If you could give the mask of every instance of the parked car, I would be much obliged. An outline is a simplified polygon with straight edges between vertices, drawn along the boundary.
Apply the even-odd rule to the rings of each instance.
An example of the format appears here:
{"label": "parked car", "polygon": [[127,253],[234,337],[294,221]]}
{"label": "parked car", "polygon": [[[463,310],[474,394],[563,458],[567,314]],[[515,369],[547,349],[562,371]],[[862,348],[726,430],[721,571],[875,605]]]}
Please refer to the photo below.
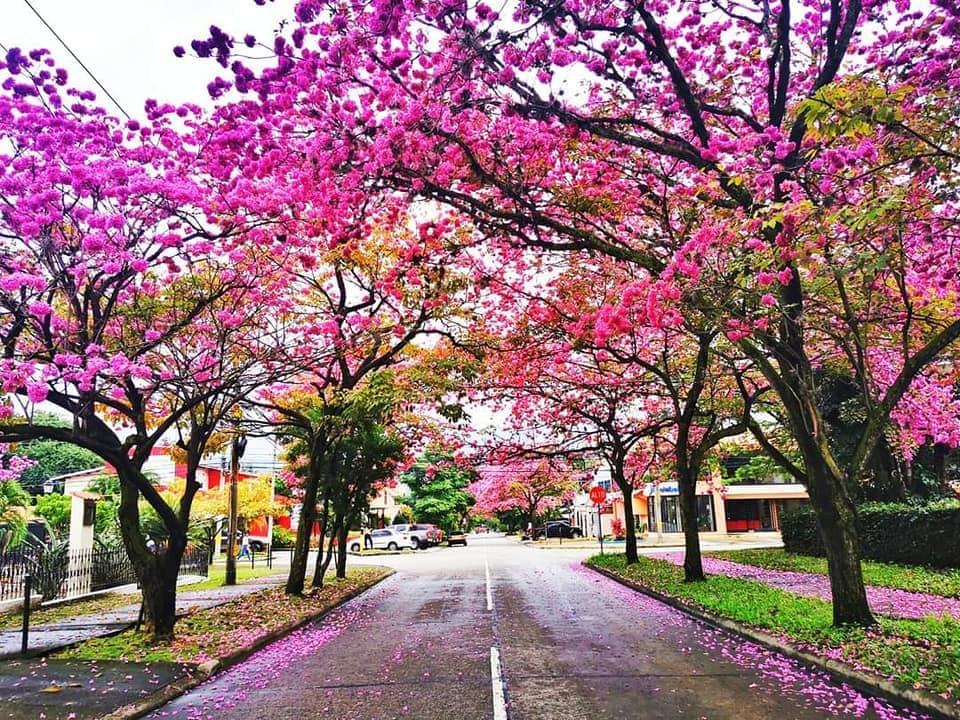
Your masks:
{"label": "parked car", "polygon": [[416,523],[412,524],[398,524],[389,526],[389,528],[408,535],[412,544],[415,549],[425,549],[433,545],[439,544],[440,538],[439,530],[435,526],[421,523]]}
{"label": "parked car", "polygon": [[565,519],[560,521],[549,521],[542,527],[534,529],[533,539],[556,537],[571,539],[583,537],[583,533],[581,528],[572,526]]}
{"label": "parked car", "polygon": [[451,546],[459,544],[460,545],[466,546],[467,544],[466,534],[460,530],[453,530],[448,537],[448,546]]}
{"label": "parked car", "polygon": [[[408,534],[400,531],[393,527],[385,528],[372,530],[369,534],[369,538],[372,544],[373,549],[377,549],[396,550],[406,548],[417,549],[420,543]],[[361,549],[363,542],[363,538],[353,538],[348,544],[348,550],[357,552]]]}

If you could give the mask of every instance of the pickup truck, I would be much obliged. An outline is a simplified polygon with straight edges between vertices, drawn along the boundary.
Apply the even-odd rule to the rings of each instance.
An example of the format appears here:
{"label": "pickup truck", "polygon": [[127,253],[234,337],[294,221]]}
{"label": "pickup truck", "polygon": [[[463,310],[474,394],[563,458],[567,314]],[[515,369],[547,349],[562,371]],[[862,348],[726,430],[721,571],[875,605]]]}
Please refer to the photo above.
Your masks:
{"label": "pickup truck", "polygon": [[438,545],[440,541],[440,535],[438,529],[433,525],[421,523],[415,523],[411,524],[399,524],[388,526],[391,529],[396,530],[409,536],[412,545],[417,549],[425,549],[432,546]]}

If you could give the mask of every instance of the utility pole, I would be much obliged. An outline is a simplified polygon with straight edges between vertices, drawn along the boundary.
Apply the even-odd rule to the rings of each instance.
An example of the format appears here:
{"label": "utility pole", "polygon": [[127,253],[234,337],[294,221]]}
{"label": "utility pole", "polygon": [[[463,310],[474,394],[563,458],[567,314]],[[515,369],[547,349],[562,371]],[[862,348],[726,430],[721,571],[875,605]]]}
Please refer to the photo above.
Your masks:
{"label": "utility pole", "polygon": [[234,438],[231,447],[231,465],[229,505],[228,540],[225,578],[224,585],[236,585],[237,528],[238,512],[238,491],[237,484],[239,469],[239,461],[245,451],[246,443],[246,437],[241,435]]}

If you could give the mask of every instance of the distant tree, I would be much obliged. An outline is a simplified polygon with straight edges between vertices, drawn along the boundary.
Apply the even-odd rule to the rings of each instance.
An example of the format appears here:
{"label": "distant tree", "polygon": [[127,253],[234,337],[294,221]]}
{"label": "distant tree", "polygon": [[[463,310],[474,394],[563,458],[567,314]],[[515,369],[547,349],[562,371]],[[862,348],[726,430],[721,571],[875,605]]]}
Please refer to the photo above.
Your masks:
{"label": "distant tree", "polygon": [[30,492],[34,494],[41,492],[44,484],[51,478],[102,466],[103,462],[96,454],[70,443],[46,440],[37,440],[20,444],[16,453],[33,460],[35,464],[21,473],[21,484]]}
{"label": "distant tree", "polygon": [[[237,484],[238,516],[241,527],[248,527],[250,522],[258,517],[275,516],[286,514],[284,506],[274,501],[272,495],[272,477],[266,474],[240,480]],[[194,500],[191,516],[196,520],[229,516],[229,494],[225,487],[198,492]],[[168,489],[171,499],[179,497],[178,486],[182,483],[175,483]]]}
{"label": "distant tree", "polygon": [[[517,511],[525,522],[536,525],[541,514],[566,500],[571,500],[577,486],[572,469],[566,461],[553,458],[542,458],[538,460],[516,461],[502,465],[489,465],[478,468],[478,478],[470,487],[470,491],[476,498],[476,510],[486,513],[502,513],[506,511]],[[510,528],[514,526],[507,517]]]}
{"label": "distant tree", "polygon": [[409,502],[417,521],[436,524],[446,532],[461,528],[470,509],[477,502],[467,488],[476,480],[476,474],[472,468],[459,466],[452,453],[436,449],[425,452],[412,467],[400,477],[411,490]]}
{"label": "distant tree", "polygon": [[[103,461],[94,453],[71,443],[41,439],[18,443],[9,450],[12,455],[29,459],[33,462],[19,473],[19,482],[24,489],[35,495],[41,493],[43,484],[50,478],[97,467],[103,465]],[[70,428],[70,423],[59,415],[43,412],[35,412],[33,416],[34,422],[42,423],[51,427]]]}

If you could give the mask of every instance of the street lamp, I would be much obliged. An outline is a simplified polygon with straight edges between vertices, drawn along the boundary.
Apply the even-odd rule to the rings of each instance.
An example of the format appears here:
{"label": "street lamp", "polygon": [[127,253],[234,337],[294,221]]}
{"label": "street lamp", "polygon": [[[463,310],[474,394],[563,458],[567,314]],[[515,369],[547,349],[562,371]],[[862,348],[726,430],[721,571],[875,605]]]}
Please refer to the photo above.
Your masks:
{"label": "street lamp", "polygon": [[237,484],[239,469],[239,461],[245,450],[247,439],[243,434],[234,438],[231,448],[231,465],[228,536],[228,550],[226,564],[225,585],[236,585],[236,542],[238,507],[238,491]]}

